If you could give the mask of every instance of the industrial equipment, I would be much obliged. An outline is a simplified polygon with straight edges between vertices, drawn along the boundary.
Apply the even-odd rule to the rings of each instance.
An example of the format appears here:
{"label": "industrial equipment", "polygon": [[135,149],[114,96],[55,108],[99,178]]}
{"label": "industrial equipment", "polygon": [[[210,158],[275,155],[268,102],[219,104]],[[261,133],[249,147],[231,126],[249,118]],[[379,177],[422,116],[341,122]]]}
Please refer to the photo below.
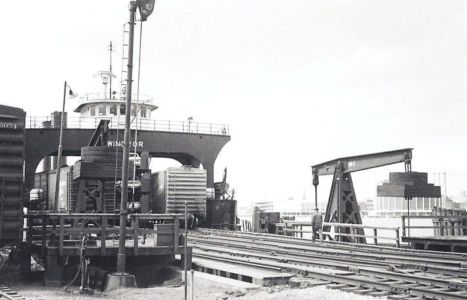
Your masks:
{"label": "industrial equipment", "polygon": [[206,194],[207,174],[206,170],[189,166],[169,168],[155,173],[151,176],[154,200],[152,210],[157,213],[168,213],[179,214],[184,212],[186,202],[188,213],[198,218],[204,219],[206,215]]}
{"label": "industrial equipment", "polygon": [[20,241],[23,221],[23,177],[25,128],[25,112],[21,109],[4,105],[0,105],[0,247],[6,243]]}
{"label": "industrial equipment", "polygon": [[[406,172],[411,172],[412,147],[404,149],[340,158],[329,161],[312,166],[313,184],[315,188],[315,205],[317,208],[317,189],[320,175],[334,175],[333,179],[325,216],[324,222],[330,222],[342,224],[362,224],[362,221],[352,180],[351,173],[378,167],[404,162]],[[365,243],[365,238],[361,237],[353,238],[349,228],[338,226],[337,239],[343,241]],[[358,229],[354,234],[360,236],[364,236],[363,229]]]}
{"label": "industrial equipment", "polygon": [[233,199],[234,197],[235,190],[232,191],[232,195],[229,194],[229,185],[227,182],[227,168],[224,168],[223,181],[214,183],[215,195],[215,199],[219,199],[226,200]]}
{"label": "industrial equipment", "polygon": [[[78,186],[76,196],[76,202],[73,198],[70,207],[74,212],[114,212],[118,210],[120,197],[122,192],[122,182],[119,177],[122,166],[122,157],[118,146],[108,146],[109,120],[101,120],[90,140],[89,145],[81,148],[81,160],[76,162],[73,168],[73,178],[77,183]],[[146,152],[142,152],[140,157],[138,153],[133,153],[128,162],[130,169],[136,173],[129,172],[128,179],[134,178],[128,182],[128,199],[127,208],[132,212],[138,212],[147,213],[150,209],[150,181],[149,154]]]}
{"label": "industrial equipment", "polygon": [[214,183],[214,199],[208,198],[206,202],[207,216],[206,222],[204,226],[210,228],[232,230],[237,230],[237,202],[234,198],[235,194],[235,189],[230,190],[227,181],[227,168],[224,168],[223,181]]}
{"label": "industrial equipment", "polygon": [[206,203],[207,217],[205,227],[217,229],[230,230],[237,230],[237,219],[236,215],[237,201],[235,200],[227,200],[213,199],[211,200],[207,200]]}

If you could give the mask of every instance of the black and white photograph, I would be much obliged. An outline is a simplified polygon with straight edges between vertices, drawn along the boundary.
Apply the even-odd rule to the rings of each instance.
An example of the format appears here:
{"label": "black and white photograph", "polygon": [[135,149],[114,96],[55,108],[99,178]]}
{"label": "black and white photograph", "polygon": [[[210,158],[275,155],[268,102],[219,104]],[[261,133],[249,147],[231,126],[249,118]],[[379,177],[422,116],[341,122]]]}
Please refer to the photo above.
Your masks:
{"label": "black and white photograph", "polygon": [[166,300],[370,300],[374,299],[435,300],[467,300],[467,0],[416,0],[27,0],[2,2],[0,17],[0,58],[0,299],[13,300]]}

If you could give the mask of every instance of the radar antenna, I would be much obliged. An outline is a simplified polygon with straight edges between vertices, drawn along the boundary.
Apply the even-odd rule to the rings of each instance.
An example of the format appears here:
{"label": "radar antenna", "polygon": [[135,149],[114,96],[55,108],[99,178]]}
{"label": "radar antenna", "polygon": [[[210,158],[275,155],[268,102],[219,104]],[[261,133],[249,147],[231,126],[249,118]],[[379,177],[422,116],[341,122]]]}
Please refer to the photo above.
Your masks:
{"label": "radar antenna", "polygon": [[[95,77],[99,77],[102,79],[102,83],[104,88],[104,99],[108,99],[107,96],[107,83],[108,85],[110,80],[111,82],[111,77],[116,78],[116,76],[109,71],[99,71],[93,76]],[[109,92],[109,97],[110,99],[111,95]]]}

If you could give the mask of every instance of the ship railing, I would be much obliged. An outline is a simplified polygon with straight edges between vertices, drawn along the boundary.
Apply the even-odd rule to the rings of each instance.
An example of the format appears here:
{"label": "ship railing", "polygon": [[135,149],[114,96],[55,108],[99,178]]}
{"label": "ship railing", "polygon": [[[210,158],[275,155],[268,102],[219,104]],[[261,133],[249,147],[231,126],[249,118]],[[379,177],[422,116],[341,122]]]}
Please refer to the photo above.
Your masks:
{"label": "ship railing", "polygon": [[[185,133],[221,135],[226,136],[230,135],[229,126],[225,124],[187,121],[162,120],[148,119],[137,119],[132,116],[131,129],[151,131],[159,131]],[[109,125],[110,129],[124,129],[124,117],[113,116],[113,117],[102,116],[98,117],[81,117],[67,117],[64,123],[64,128],[73,129],[95,129],[101,120],[110,120]],[[55,118],[48,116],[44,117],[38,116],[31,116],[26,119],[26,128],[35,129],[60,128],[60,118]]]}
{"label": "ship railing", "polygon": [[[405,215],[401,216],[402,222],[402,238],[417,237],[447,236],[467,236],[467,215],[450,215],[448,214],[444,215],[432,214],[434,215],[422,216],[409,216]],[[429,225],[431,219],[431,225]]]}
{"label": "ship railing", "polygon": [[[108,93],[98,92],[94,92],[96,93],[88,93],[84,95],[79,97],[77,101],[80,103],[86,103],[95,101],[99,101],[103,100],[108,101],[115,101],[119,103],[119,104],[126,98],[126,94],[119,93],[115,94],[111,97],[110,98]],[[153,97],[146,95],[141,94],[137,95],[136,93],[132,95],[132,100],[133,104],[152,104]]]}
{"label": "ship railing", "polygon": [[[329,229],[326,231],[322,229],[319,233],[320,239],[322,241],[328,238],[332,240],[337,240],[341,237],[345,237],[353,239],[368,238],[373,239],[373,242],[376,246],[380,240],[395,241],[396,246],[400,247],[400,227],[370,226],[359,224],[324,222],[323,225],[323,229]],[[313,234],[311,226],[311,222],[285,221],[276,224],[276,232],[279,234],[297,236],[303,238],[305,234]],[[394,232],[394,236],[387,235],[387,231]],[[381,231],[385,231],[386,235],[380,235]],[[359,233],[363,228],[364,234]]]}

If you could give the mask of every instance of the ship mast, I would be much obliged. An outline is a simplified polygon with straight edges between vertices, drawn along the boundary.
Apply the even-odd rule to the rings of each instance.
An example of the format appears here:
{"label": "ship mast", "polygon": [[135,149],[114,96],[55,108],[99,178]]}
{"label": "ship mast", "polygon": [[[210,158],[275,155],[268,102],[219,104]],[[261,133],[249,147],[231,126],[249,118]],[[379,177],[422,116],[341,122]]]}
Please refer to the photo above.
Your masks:
{"label": "ship mast", "polygon": [[112,56],[113,48],[112,41],[110,41],[109,46],[109,73],[111,74],[109,80],[109,97],[110,99],[114,98],[112,96]]}

